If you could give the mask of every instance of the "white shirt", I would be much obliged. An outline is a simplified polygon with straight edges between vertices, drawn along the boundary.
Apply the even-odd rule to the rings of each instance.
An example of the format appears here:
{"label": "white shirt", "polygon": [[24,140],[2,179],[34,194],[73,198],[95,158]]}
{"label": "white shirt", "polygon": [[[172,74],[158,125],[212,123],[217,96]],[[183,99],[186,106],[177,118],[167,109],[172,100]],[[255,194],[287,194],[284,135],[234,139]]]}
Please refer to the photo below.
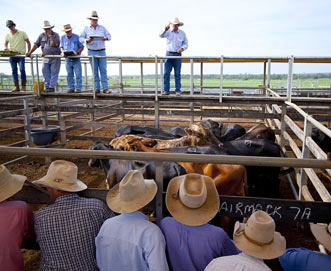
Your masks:
{"label": "white shirt", "polygon": [[271,271],[271,270],[263,261],[263,260],[253,257],[250,256],[244,253],[239,253],[241,254],[230,256],[225,256],[217,258],[211,261],[205,269],[205,271],[259,271]]}
{"label": "white shirt", "polygon": [[122,214],[107,220],[103,224],[98,235],[95,240],[96,246],[96,252],[97,264],[101,271],[105,270],[118,271],[153,271],[164,271],[169,270],[166,258],[165,247],[166,246],[164,237],[158,226],[150,222],[146,216],[137,210],[136,212]]}

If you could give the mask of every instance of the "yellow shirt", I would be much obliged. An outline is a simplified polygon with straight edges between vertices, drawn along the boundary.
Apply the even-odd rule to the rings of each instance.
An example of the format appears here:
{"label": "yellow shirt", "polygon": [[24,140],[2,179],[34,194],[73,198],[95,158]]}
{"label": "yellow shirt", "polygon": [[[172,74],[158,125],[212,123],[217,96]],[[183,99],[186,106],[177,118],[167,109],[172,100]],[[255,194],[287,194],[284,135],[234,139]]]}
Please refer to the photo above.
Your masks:
{"label": "yellow shirt", "polygon": [[26,42],[25,42],[28,38],[27,34],[23,31],[17,30],[18,31],[14,34],[10,33],[6,34],[5,41],[8,41],[10,45],[10,50],[15,50],[21,54],[25,54],[26,52]]}

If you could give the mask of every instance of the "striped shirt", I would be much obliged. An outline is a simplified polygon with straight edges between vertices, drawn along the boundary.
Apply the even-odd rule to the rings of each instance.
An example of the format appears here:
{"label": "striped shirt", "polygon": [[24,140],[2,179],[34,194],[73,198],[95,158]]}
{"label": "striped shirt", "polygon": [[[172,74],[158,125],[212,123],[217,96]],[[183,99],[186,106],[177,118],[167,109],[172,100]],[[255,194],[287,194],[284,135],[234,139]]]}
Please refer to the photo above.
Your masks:
{"label": "striped shirt", "polygon": [[205,269],[205,271],[259,271],[271,271],[271,270],[263,261],[263,260],[253,257],[250,256],[244,253],[240,253],[240,254],[232,256],[226,256],[217,258],[211,261]]}
{"label": "striped shirt", "polygon": [[55,202],[47,207],[39,210],[35,213],[35,230],[37,238],[37,242],[39,243],[42,257],[40,266],[40,270],[98,270],[95,255],[95,247],[94,240],[104,221],[114,215],[101,200],[82,198],[75,193],[71,193],[57,198]]}
{"label": "striped shirt", "polygon": [[170,52],[176,52],[181,48],[183,48],[183,50],[187,50],[188,46],[188,41],[185,32],[179,29],[175,33],[174,31],[169,29],[170,30],[164,31],[160,34],[161,39],[162,38],[167,38],[166,46],[166,50]]}
{"label": "striped shirt", "polygon": [[80,36],[80,40],[83,44],[88,37],[100,37],[100,39],[95,39],[92,41],[86,44],[86,47],[90,50],[101,50],[105,49],[105,41],[101,39],[105,36],[106,36],[108,40],[111,40],[111,35],[105,27],[101,25],[97,25],[95,29],[93,26],[86,26]]}

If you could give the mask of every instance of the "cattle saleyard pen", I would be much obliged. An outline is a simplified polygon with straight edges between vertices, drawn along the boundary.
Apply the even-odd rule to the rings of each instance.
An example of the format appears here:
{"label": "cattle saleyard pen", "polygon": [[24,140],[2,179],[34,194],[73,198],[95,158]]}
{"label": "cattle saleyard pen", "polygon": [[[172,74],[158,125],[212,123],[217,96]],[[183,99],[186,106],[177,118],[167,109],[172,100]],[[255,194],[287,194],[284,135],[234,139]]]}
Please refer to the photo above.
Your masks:
{"label": "cattle saleyard pen", "polygon": [[[85,92],[78,94],[70,94],[62,92],[45,93],[39,89],[40,58],[34,56],[30,61],[32,75],[30,85],[31,90],[36,80],[37,92],[15,93],[6,91],[7,87],[2,84],[0,94],[0,134],[1,139],[0,154],[1,162],[6,165],[12,165],[34,156],[44,157],[48,163],[51,157],[62,158],[92,158],[154,161],[156,168],[156,178],[159,188],[155,205],[148,208],[155,210],[157,222],[163,217],[162,201],[163,182],[162,163],[166,161],[187,161],[199,163],[234,164],[249,166],[265,166],[292,167],[296,169],[296,173],[286,176],[292,190],[294,200],[229,197],[221,196],[221,214],[237,217],[247,216],[255,209],[263,209],[277,220],[323,222],[331,222],[331,162],[327,155],[311,137],[313,128],[322,131],[327,137],[331,137],[330,123],[331,119],[331,87],[315,88],[292,88],[293,64],[298,63],[331,63],[331,57],[211,57],[182,57],[184,63],[190,64],[191,74],[190,85],[183,88],[183,93],[180,97],[162,95],[163,64],[165,57],[106,57],[110,64],[119,64],[119,85],[110,86],[116,93],[109,94],[95,94],[94,85],[89,83],[85,64]],[[165,129],[171,126],[185,126],[208,118],[227,124],[238,123],[248,128],[262,122],[276,132],[276,141],[288,156],[280,158],[271,157],[181,154],[177,153],[141,153],[110,151],[98,151],[76,148],[68,148],[69,143],[76,140],[87,142],[91,145],[95,141],[109,142],[114,137],[114,130],[124,124],[143,124]],[[237,63],[261,63],[264,75],[264,84],[258,87],[223,87],[223,67],[230,62]],[[288,84],[286,89],[270,88],[271,69],[272,63],[285,63],[288,67]],[[37,147],[33,144],[31,128],[56,129],[59,141],[49,145]],[[206,87],[203,83],[203,68],[205,63],[218,63],[220,67],[220,82],[217,88]],[[141,78],[139,85],[122,85],[122,66],[126,63],[139,63]],[[50,203],[44,194],[28,185],[16,197],[31,203]],[[155,85],[144,85],[143,74],[143,67],[145,63],[155,64]],[[82,194],[88,197],[95,197],[105,200],[105,190],[91,188]],[[200,84],[196,87],[193,82],[193,67],[197,62],[200,67]],[[88,57],[84,56],[81,61],[86,64]],[[2,57],[2,63],[9,59]]]}

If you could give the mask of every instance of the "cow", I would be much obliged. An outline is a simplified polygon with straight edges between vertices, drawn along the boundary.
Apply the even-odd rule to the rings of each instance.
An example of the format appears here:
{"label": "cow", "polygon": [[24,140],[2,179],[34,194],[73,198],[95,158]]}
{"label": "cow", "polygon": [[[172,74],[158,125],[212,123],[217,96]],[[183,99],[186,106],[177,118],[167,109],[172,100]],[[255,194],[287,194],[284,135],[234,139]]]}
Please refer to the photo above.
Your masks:
{"label": "cow", "polygon": [[187,134],[185,131],[185,128],[178,126],[174,127],[169,128],[168,133],[169,133],[175,137],[178,138],[188,135]]}
{"label": "cow", "polygon": [[224,134],[220,139],[221,142],[230,141],[235,139],[239,137],[244,135],[246,132],[245,128],[240,125],[236,124],[226,126]]}
{"label": "cow", "polygon": [[269,127],[266,126],[262,123],[261,123],[257,125],[248,130],[244,135],[235,139],[236,140],[257,140],[264,139],[269,140],[275,142],[275,134],[273,130]]}
{"label": "cow", "polygon": [[[319,129],[317,127],[313,127],[311,136],[312,138],[316,143],[326,154],[329,152],[331,152],[331,138],[325,134]],[[326,124],[325,126],[327,127]]]}
{"label": "cow", "polygon": [[210,130],[205,128],[199,123],[197,124],[191,124],[189,128],[185,128],[187,135],[183,137],[170,140],[154,139],[132,135],[123,135],[119,137],[113,139],[110,144],[113,148],[125,150],[128,148],[127,144],[134,139],[138,139],[142,141],[145,145],[149,147],[153,147],[157,149],[165,149],[177,147],[188,146],[196,146],[214,144],[219,144],[220,142],[213,134]]}
{"label": "cow", "polygon": [[123,135],[127,135],[129,134],[133,135],[137,135],[145,137],[158,139],[162,139],[164,140],[177,138],[177,137],[160,129],[153,127],[145,125],[127,125],[120,127],[115,133],[115,137],[119,137]]}
{"label": "cow", "polygon": [[[141,172],[145,179],[155,179],[155,171],[156,173],[155,163],[152,161],[123,160],[115,159],[90,159],[88,163],[89,167],[98,167],[103,169],[106,175],[106,184],[108,189],[111,188],[122,180],[122,179],[129,170],[138,170]],[[163,162],[163,172],[164,188],[166,189],[167,185],[172,178],[182,175],[186,174],[185,169],[176,162]],[[100,142],[96,142],[89,148],[92,150],[107,150],[122,151],[114,149],[110,146]]]}
{"label": "cow", "polygon": [[[277,198],[279,195],[279,186],[280,182],[279,179],[281,171],[280,172],[280,167],[276,167],[252,166],[246,166],[247,171],[248,187],[248,195],[256,197],[266,197]],[[231,155],[246,156],[281,157],[283,154],[281,147],[277,144],[268,140],[232,140],[234,141],[223,142],[222,147],[225,148],[226,152]]]}

